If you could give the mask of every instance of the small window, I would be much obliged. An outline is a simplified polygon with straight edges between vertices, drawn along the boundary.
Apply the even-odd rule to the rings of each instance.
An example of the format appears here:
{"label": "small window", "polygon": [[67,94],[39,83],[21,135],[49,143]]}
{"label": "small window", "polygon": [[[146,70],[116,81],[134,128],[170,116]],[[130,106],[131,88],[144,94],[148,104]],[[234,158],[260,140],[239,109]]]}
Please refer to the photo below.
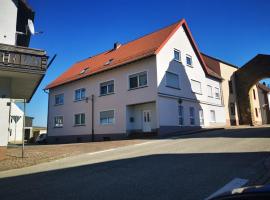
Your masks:
{"label": "small window", "polygon": [[186,55],[186,63],[188,66],[192,66],[192,57],[190,55]]}
{"label": "small window", "polygon": [[178,118],[179,116],[178,121],[180,126],[184,125],[184,110],[183,106],[179,105],[178,108]]}
{"label": "small window", "polygon": [[208,97],[213,97],[212,86],[208,85],[207,84],[207,89]]}
{"label": "small window", "polygon": [[147,86],[147,72],[142,72],[137,74],[131,75],[129,77],[129,87],[130,89],[134,89],[142,87]]}
{"label": "small window", "polygon": [[210,118],[211,122],[216,122],[216,118],[215,111],[214,110],[210,110]]}
{"label": "small window", "polygon": [[75,126],[81,125],[85,125],[85,114],[83,113],[79,113],[81,114],[75,114],[74,116]]}
{"label": "small window", "polygon": [[175,49],[174,50],[174,60],[179,61],[180,63],[181,59],[181,54],[179,50]]}
{"label": "small window", "polygon": [[77,101],[85,99],[86,95],[85,97],[85,88],[83,88],[75,90],[75,101]]}
{"label": "small window", "polygon": [[194,107],[190,107],[189,109],[190,113],[190,123],[191,125],[195,125],[195,116]]}
{"label": "small window", "polygon": [[59,95],[55,95],[55,105],[60,105],[64,104],[64,94],[57,94]]}
{"label": "small window", "polygon": [[191,87],[193,92],[197,94],[202,94],[201,82],[195,80],[191,80]]}
{"label": "small window", "polygon": [[229,90],[230,94],[233,94],[233,86],[232,81],[230,81],[228,82],[229,86]]}
{"label": "small window", "polygon": [[202,108],[201,110],[200,108],[199,113],[200,125],[204,125],[204,116]]}
{"label": "small window", "polygon": [[114,115],[114,110],[110,110],[108,111],[104,111],[100,112],[100,124],[102,125],[113,124],[115,120]]}
{"label": "small window", "polygon": [[105,82],[100,84],[100,95],[106,95],[114,93],[114,82],[113,80],[111,81]]}
{"label": "small window", "polygon": [[166,86],[174,88],[179,88],[179,76],[176,74],[170,72],[166,72]]}
{"label": "small window", "polygon": [[220,93],[219,88],[215,88],[215,97],[216,99],[220,99]]}
{"label": "small window", "polygon": [[54,119],[54,127],[63,127],[63,116],[56,116]]}
{"label": "small window", "polygon": [[253,96],[254,100],[256,100],[256,96],[255,89],[253,89]]}
{"label": "small window", "polygon": [[235,116],[235,104],[234,103],[230,103],[230,112],[232,116]]}
{"label": "small window", "polygon": [[256,117],[258,117],[258,110],[259,109],[255,108]]}

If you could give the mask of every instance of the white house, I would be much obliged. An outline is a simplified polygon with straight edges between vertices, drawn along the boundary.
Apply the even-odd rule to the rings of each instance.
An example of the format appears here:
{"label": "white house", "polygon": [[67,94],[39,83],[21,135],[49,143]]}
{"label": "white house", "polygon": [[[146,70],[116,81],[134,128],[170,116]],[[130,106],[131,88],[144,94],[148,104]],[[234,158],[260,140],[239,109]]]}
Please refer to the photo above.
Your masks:
{"label": "white house", "polygon": [[96,140],[102,139],[124,137],[134,132],[155,132],[162,134],[189,129],[204,127],[224,126],[226,122],[221,90],[221,77],[213,71],[207,67],[193,39],[185,20],[182,20],[169,26],[125,44],[115,43],[112,49],[77,63],[46,87],[49,91],[48,126],[48,133],[49,141],[54,142],[85,141],[90,140],[93,135]]}

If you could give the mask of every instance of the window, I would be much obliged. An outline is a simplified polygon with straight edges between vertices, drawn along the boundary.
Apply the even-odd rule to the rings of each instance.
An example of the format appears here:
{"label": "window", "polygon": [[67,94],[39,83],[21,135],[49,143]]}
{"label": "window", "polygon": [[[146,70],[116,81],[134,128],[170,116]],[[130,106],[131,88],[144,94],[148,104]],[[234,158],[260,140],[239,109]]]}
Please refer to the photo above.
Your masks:
{"label": "window", "polygon": [[178,118],[179,122],[179,125],[184,125],[184,113],[183,106],[179,105],[178,107],[178,111],[179,115],[178,113],[179,120]]}
{"label": "window", "polygon": [[147,85],[147,72],[142,72],[137,74],[131,75],[129,77],[129,87],[130,89],[134,89],[142,87]]}
{"label": "window", "polygon": [[81,125],[85,125],[85,114],[83,113],[79,113],[81,114],[75,114],[74,116],[75,120],[74,118],[75,124],[75,126]]}
{"label": "window", "polygon": [[215,111],[214,110],[210,110],[210,118],[211,122],[216,122],[216,118]]}
{"label": "window", "polygon": [[54,118],[54,127],[63,127],[63,116],[57,116],[55,117]]}
{"label": "window", "polygon": [[59,95],[55,95],[55,105],[60,105],[64,104],[64,94],[57,94]]}
{"label": "window", "polygon": [[195,116],[194,107],[190,107],[189,109],[190,113],[190,123],[191,125],[195,125]]}
{"label": "window", "polygon": [[186,55],[186,63],[188,66],[192,66],[192,57],[190,55]]}
{"label": "window", "polygon": [[256,100],[256,96],[255,89],[253,89],[253,94],[254,100]]}
{"label": "window", "polygon": [[228,82],[229,86],[229,90],[230,94],[233,94],[233,86],[232,81],[230,81]]}
{"label": "window", "polygon": [[256,117],[258,117],[258,110],[259,109],[255,108]]}
{"label": "window", "polygon": [[207,89],[208,97],[213,97],[212,88],[212,86],[208,85],[207,84]]}
{"label": "window", "polygon": [[220,95],[219,88],[215,88],[215,98],[218,99],[220,98]]}
{"label": "window", "polygon": [[77,101],[85,99],[85,88],[83,88],[75,90],[75,101]]}
{"label": "window", "polygon": [[114,93],[114,82],[112,79],[111,81],[105,82],[100,84],[100,95],[106,95]]}
{"label": "window", "polygon": [[113,124],[115,120],[114,115],[114,110],[110,110],[108,111],[104,111],[100,112],[100,124],[102,125]]}
{"label": "window", "polygon": [[202,94],[201,83],[201,82],[193,80],[191,80],[191,84],[192,90],[193,92],[198,94]]}
{"label": "window", "polygon": [[235,104],[234,103],[230,103],[230,112],[232,116],[235,116]]}
{"label": "window", "polygon": [[179,61],[180,63],[181,59],[181,54],[179,50],[175,49],[174,50],[174,60]]}
{"label": "window", "polygon": [[174,88],[179,88],[179,76],[176,74],[170,72],[166,72],[166,86]]}
{"label": "window", "polygon": [[199,113],[200,125],[204,125],[204,116],[202,108],[201,110],[200,108]]}

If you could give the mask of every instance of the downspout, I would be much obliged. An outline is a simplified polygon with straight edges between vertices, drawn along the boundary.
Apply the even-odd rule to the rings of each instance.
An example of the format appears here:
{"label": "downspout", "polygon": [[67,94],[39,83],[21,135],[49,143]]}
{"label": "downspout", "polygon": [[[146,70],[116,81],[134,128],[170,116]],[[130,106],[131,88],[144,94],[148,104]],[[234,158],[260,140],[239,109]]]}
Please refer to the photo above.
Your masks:
{"label": "downspout", "polygon": [[95,135],[94,130],[94,96],[92,93],[91,98],[91,112],[92,110],[91,117],[92,129],[91,134],[92,138],[92,142],[94,142],[95,137],[94,133]]}

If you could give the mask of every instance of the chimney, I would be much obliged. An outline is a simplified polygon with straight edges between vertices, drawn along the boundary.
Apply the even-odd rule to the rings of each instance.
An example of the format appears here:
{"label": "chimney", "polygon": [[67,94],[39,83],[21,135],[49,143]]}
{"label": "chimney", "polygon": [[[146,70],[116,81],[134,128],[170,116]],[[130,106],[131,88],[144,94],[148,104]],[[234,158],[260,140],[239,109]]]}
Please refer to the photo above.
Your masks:
{"label": "chimney", "polygon": [[114,44],[114,48],[112,49],[116,50],[122,45],[118,42],[115,42]]}

